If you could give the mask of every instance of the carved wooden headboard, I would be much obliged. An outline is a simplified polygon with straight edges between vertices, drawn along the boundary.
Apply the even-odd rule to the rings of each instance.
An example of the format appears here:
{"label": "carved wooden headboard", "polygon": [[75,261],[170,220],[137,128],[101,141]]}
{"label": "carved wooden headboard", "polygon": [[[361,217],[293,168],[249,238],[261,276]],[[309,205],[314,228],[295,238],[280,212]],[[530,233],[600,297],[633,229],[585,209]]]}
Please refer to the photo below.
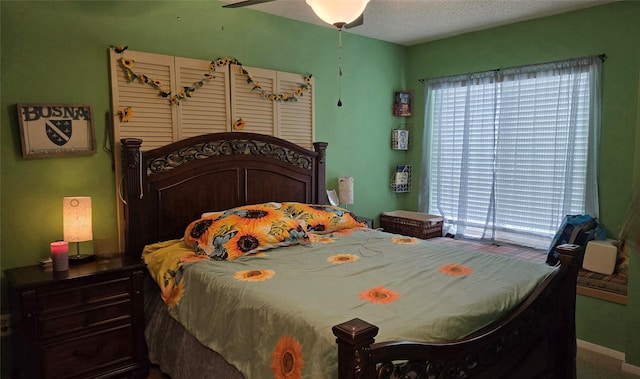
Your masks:
{"label": "carved wooden headboard", "polygon": [[203,212],[223,210],[243,205],[275,201],[292,201],[321,204],[326,203],[325,178],[325,154],[327,143],[315,142],[313,152],[287,141],[272,136],[250,133],[230,132],[208,134],[190,138],[145,152],[140,151],[142,140],[133,138],[122,139],[123,192],[125,224],[125,249],[127,254],[139,257],[145,244],[183,237],[186,226],[192,221],[198,219]]}

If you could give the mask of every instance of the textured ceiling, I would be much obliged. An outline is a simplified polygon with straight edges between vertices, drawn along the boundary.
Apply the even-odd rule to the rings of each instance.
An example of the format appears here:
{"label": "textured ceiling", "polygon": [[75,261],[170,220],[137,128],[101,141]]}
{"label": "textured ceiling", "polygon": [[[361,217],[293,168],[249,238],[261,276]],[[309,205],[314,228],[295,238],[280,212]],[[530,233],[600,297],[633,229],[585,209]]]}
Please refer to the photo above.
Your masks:
{"label": "textured ceiling", "polygon": [[[364,24],[348,30],[348,32],[372,38],[408,46],[465,33],[526,20],[538,18],[612,2],[616,0],[371,0],[364,13]],[[251,6],[247,8],[296,20],[334,28],[320,20],[303,0],[276,0],[269,2]],[[226,8],[224,12],[233,12],[237,9]],[[229,4],[239,0],[222,0]]]}

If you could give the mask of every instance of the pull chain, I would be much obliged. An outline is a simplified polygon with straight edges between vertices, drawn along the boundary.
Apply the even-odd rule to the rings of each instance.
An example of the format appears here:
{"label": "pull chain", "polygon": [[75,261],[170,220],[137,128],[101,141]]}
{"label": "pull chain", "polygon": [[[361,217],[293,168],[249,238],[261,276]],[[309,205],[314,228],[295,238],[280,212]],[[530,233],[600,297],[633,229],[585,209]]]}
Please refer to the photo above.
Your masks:
{"label": "pull chain", "polygon": [[342,28],[339,28],[339,36],[338,57],[338,69],[339,73],[338,82],[338,92],[339,98],[337,104],[338,108],[342,106],[341,97],[341,88],[342,66],[342,40],[341,36]]}

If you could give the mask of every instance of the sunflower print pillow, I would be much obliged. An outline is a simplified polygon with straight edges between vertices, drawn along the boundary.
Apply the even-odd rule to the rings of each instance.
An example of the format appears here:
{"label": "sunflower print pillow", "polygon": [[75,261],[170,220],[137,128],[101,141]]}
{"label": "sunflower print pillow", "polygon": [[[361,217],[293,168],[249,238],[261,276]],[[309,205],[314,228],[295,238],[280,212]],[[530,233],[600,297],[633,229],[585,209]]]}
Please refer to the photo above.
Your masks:
{"label": "sunflower print pillow", "polygon": [[220,260],[230,260],[260,251],[282,246],[288,246],[309,241],[307,234],[300,223],[283,212],[278,203],[267,203],[255,205],[244,206],[227,210],[223,214],[197,220],[193,222],[185,229],[184,242],[199,255],[206,255],[213,259]]}
{"label": "sunflower print pillow", "polygon": [[307,233],[325,234],[345,229],[358,228],[367,228],[366,224],[359,222],[352,213],[345,209],[336,206],[326,205],[318,205],[290,202],[284,202],[282,206],[283,211],[288,214],[293,218],[299,221]]}

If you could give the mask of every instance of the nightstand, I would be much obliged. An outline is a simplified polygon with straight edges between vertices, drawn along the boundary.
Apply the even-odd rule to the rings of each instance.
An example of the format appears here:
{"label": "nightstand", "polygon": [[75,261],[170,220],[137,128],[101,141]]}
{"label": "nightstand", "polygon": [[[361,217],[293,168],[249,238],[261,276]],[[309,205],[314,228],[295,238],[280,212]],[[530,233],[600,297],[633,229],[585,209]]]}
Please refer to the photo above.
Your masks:
{"label": "nightstand", "polygon": [[10,287],[13,330],[12,334],[13,378],[31,379],[36,378],[146,378],[148,369],[144,336],[144,310],[143,289],[145,266],[140,260],[121,255],[109,260],[100,260],[70,267],[68,271],[58,272],[36,265],[5,270]]}

